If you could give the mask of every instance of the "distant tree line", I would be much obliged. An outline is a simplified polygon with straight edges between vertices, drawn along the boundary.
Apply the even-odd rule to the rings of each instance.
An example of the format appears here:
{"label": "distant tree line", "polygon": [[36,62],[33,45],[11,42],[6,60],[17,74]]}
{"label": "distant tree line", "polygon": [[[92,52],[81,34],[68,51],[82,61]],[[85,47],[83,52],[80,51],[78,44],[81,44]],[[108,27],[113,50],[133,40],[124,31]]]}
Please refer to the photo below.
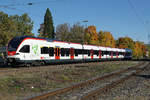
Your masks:
{"label": "distant tree line", "polygon": [[143,42],[138,41],[134,41],[129,37],[121,37],[116,40],[114,38],[110,31],[105,31],[99,30],[101,31],[97,32],[96,27],[92,25],[85,28],[79,23],[77,23],[71,26],[69,24],[65,23],[63,24],[61,24],[56,27],[56,39],[63,40],[61,41],[74,42],[84,44],[96,45],[100,46],[116,48],[128,48],[132,50],[133,52],[133,57],[136,58],[141,58],[146,56],[146,47]]}

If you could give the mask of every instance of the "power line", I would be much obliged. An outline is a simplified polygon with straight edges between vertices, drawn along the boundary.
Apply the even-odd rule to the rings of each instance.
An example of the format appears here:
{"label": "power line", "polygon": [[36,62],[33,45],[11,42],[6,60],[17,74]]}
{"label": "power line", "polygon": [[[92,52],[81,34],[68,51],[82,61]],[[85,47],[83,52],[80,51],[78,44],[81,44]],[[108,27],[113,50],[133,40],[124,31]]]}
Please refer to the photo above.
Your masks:
{"label": "power line", "polygon": [[16,8],[14,7],[23,6],[29,6],[38,5],[50,3],[54,3],[58,1],[63,1],[61,0],[47,0],[43,1],[43,0],[38,2],[34,2],[20,3],[14,4],[4,5],[0,5],[0,8],[4,8],[8,9],[15,10],[23,12],[26,12],[24,11]]}
{"label": "power line", "polygon": [[132,3],[130,0],[128,0],[128,2],[132,9],[139,21],[143,24],[145,24],[143,20],[138,13],[137,14],[136,8]]}
{"label": "power line", "polygon": [[144,19],[143,21],[143,19],[139,14],[136,9],[136,8],[131,1],[132,0],[128,0],[128,2],[131,8],[135,14],[140,23],[143,24],[144,27],[148,34],[149,36],[149,31],[145,23],[146,23]]}

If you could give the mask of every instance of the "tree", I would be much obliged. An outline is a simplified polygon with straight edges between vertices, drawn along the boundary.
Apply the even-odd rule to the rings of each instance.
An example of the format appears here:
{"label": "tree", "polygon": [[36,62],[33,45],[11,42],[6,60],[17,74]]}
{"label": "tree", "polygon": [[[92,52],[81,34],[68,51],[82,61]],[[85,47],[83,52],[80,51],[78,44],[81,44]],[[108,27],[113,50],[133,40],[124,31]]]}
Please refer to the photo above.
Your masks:
{"label": "tree", "polygon": [[107,31],[102,32],[104,31],[100,31],[98,35],[99,43],[101,46],[111,47],[114,48],[116,43],[115,42],[115,41],[111,33]]}
{"label": "tree", "polygon": [[69,34],[70,40],[70,42],[81,43],[82,44],[84,40],[84,27],[79,24],[81,23],[77,23],[73,25],[70,30],[70,36]]}
{"label": "tree", "polygon": [[70,24],[65,23],[63,24],[61,24],[56,27],[56,38],[63,41],[72,42],[79,43],[83,43],[83,41],[84,35],[83,37],[84,33],[84,27],[79,24],[81,23],[77,23],[72,26],[68,25]]}
{"label": "tree", "polygon": [[145,47],[144,43],[137,41],[134,43],[133,56],[136,58],[142,58],[146,56],[146,45]]}
{"label": "tree", "polygon": [[68,37],[70,33],[70,25],[66,23],[62,24],[61,24],[56,27],[56,39],[58,39],[64,41],[68,41]]}
{"label": "tree", "polygon": [[98,35],[96,29],[96,27],[94,26],[87,26],[89,27],[85,29],[85,37],[84,42],[88,44],[97,45],[99,44],[98,39]]}
{"label": "tree", "polygon": [[35,35],[31,33],[33,25],[33,23],[30,18],[27,14],[24,14],[20,16],[17,15],[9,16],[3,12],[0,12],[0,38],[1,36],[0,41],[0,46],[6,46],[6,45],[10,39],[16,36],[28,35],[32,36],[30,35]]}
{"label": "tree", "polygon": [[128,48],[133,50],[134,48],[134,41],[129,37],[121,37],[119,38],[117,44],[118,42],[117,47],[122,48]]}
{"label": "tree", "polygon": [[15,23],[15,28],[17,28],[17,31],[16,32],[19,37],[20,35],[23,36],[27,35],[31,36],[35,35],[31,33],[33,26],[33,22],[32,22],[30,17],[25,13],[26,14],[22,14],[21,16],[16,15],[12,16],[10,16],[10,18],[13,22],[14,25]]}
{"label": "tree", "polygon": [[[43,31],[44,32],[41,32],[39,36],[49,38],[54,38],[55,36],[53,23],[52,16],[50,11],[48,7],[47,9],[44,17]],[[40,32],[42,30],[42,26],[39,30]]]}

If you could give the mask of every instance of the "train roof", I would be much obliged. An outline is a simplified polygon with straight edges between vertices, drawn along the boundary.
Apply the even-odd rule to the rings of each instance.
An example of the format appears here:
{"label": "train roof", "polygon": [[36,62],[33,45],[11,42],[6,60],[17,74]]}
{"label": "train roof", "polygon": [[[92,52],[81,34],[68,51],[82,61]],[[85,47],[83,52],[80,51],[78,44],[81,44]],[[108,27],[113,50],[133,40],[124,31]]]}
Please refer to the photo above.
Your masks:
{"label": "train roof", "polygon": [[[44,40],[48,42],[56,42],[67,43],[71,44],[69,43],[74,44],[78,44],[82,45],[79,43],[66,42],[55,39],[52,39],[40,37],[28,36],[18,36],[16,37],[15,37],[11,40],[17,40],[21,42],[22,41],[25,39],[31,39]],[[96,49],[100,48],[104,50],[111,51],[116,51],[121,52],[119,51],[124,52],[126,51],[127,52],[132,52],[132,50],[131,49],[127,49],[126,47],[126,49],[122,49],[116,48],[105,47],[94,45],[90,45],[84,44],[84,48],[90,48],[90,49],[94,47]]]}
{"label": "train roof", "polygon": [[18,36],[13,38],[23,40],[27,38],[36,39],[49,41],[51,42],[55,40],[55,41],[59,41],[61,40],[52,39],[40,37],[28,36]]}

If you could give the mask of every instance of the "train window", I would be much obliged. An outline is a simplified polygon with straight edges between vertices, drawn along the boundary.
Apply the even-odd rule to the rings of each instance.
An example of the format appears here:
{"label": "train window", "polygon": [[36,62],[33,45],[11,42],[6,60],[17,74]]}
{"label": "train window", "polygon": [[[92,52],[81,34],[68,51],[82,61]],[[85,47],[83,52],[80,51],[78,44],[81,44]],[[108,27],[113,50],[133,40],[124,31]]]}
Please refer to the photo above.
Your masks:
{"label": "train window", "polygon": [[24,53],[29,53],[30,51],[30,46],[29,45],[25,45],[18,51]]}
{"label": "train window", "polygon": [[49,48],[47,47],[42,47],[41,50],[41,54],[49,54]]}
{"label": "train window", "polygon": [[61,52],[60,50],[61,54],[61,56],[65,56],[65,49],[63,48],[61,48]]}
{"label": "train window", "polygon": [[82,54],[83,50],[82,49],[78,49],[78,53],[81,54]]}
{"label": "train window", "polygon": [[107,51],[103,51],[103,55],[107,55]]}
{"label": "train window", "polygon": [[99,51],[98,50],[94,50],[94,55],[98,55],[97,56],[99,55]]}
{"label": "train window", "polygon": [[66,56],[69,56],[70,53],[70,49],[65,49],[66,53]]}
{"label": "train window", "polygon": [[113,56],[116,56],[116,52],[113,52]]}
{"label": "train window", "polygon": [[49,49],[49,56],[54,56],[54,49],[55,48],[51,47]]}
{"label": "train window", "polygon": [[88,50],[88,56],[90,56],[90,50]]}
{"label": "train window", "polygon": [[75,56],[78,56],[78,49],[75,49]]}
{"label": "train window", "polygon": [[111,51],[107,51],[107,55],[111,55]]}
{"label": "train window", "polygon": [[83,54],[88,54],[88,50],[83,50]]}

